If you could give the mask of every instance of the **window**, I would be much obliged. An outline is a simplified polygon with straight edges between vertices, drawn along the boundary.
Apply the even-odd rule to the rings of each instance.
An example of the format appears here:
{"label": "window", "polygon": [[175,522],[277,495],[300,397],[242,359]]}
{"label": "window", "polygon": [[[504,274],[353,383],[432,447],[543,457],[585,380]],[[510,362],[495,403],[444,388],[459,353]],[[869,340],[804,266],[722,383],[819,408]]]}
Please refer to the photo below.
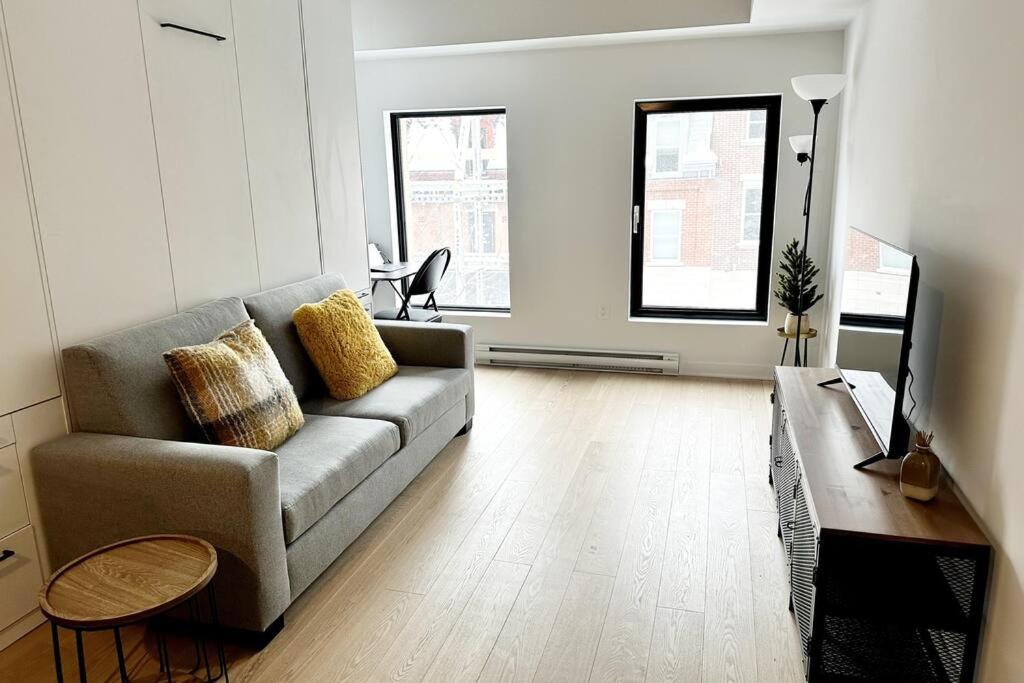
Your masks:
{"label": "window", "polygon": [[852,326],[899,329],[903,327],[906,312],[913,260],[913,256],[887,244],[868,234],[851,228],[847,236],[842,291],[840,324]]}
{"label": "window", "polygon": [[650,145],[654,174],[660,177],[691,177],[709,174],[713,168],[716,160],[711,148],[712,116],[711,112],[692,112],[661,117],[655,122]]}
{"label": "window", "polygon": [[767,110],[750,110],[747,114],[747,131],[746,138],[748,142],[764,142],[767,123]]}
{"label": "window", "polygon": [[748,243],[755,243],[759,241],[761,225],[762,183],[761,179],[743,181],[743,204],[741,234],[741,241]]}
{"label": "window", "polygon": [[[781,95],[637,102],[635,111],[634,150],[630,312],[637,317],[767,320],[778,150]],[[748,145],[753,120],[765,144]]]}
{"label": "window", "polygon": [[671,262],[676,263],[680,260],[682,209],[653,209],[651,213],[652,232],[651,239],[651,260],[655,262]]}
{"label": "window", "polygon": [[489,310],[506,311],[510,310],[508,231],[506,116],[502,109],[432,112],[397,112],[391,114],[392,160],[395,183],[395,215],[397,223],[400,261],[420,262],[435,249],[448,246],[452,251],[452,261],[436,297],[439,307],[457,310]]}

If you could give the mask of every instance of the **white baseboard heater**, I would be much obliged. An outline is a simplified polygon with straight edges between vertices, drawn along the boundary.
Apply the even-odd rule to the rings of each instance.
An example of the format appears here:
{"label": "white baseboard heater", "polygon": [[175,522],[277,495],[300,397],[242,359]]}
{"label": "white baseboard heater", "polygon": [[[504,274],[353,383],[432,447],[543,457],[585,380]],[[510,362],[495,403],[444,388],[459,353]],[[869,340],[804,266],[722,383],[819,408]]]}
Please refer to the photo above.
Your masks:
{"label": "white baseboard heater", "polygon": [[483,365],[527,367],[673,375],[679,375],[679,355],[675,353],[636,351],[619,351],[525,346],[498,344],[477,344],[475,348],[476,362]]}

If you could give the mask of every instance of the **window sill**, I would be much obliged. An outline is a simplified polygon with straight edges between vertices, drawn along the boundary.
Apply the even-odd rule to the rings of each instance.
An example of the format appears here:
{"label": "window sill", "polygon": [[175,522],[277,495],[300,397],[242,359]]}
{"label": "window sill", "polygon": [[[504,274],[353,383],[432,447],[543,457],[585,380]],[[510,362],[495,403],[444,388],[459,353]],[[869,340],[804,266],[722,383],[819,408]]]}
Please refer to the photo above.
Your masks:
{"label": "window sill", "polygon": [[472,310],[456,309],[446,309],[440,306],[440,311],[443,317],[451,316],[452,317],[470,317],[493,318],[511,318],[511,311],[505,311]]}
{"label": "window sill", "polygon": [[648,324],[652,323],[659,324],[675,324],[709,326],[729,326],[733,327],[737,326],[748,327],[766,327],[770,324],[766,321],[752,320],[708,319],[696,318],[677,318],[634,316],[629,316],[626,322],[635,323]]}
{"label": "window sill", "polygon": [[861,333],[874,333],[896,335],[903,335],[904,330],[900,328],[882,327],[877,327],[858,325],[841,324],[839,327],[840,331],[847,331]]}

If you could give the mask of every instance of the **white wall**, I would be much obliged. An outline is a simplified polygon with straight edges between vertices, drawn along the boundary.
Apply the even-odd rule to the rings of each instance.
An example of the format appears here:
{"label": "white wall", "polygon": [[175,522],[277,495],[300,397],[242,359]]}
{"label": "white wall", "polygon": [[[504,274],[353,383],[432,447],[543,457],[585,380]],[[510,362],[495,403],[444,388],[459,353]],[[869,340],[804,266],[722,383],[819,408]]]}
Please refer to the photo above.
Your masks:
{"label": "white wall", "polygon": [[[384,114],[388,110],[505,105],[508,111],[511,318],[445,316],[475,325],[477,341],[678,352],[685,372],[765,377],[782,350],[774,329],[782,324],[783,310],[772,304],[770,325],[627,322],[628,260],[633,102],[637,99],[783,92],[782,138],[810,131],[811,108],[792,93],[789,81],[794,74],[839,71],[843,57],[843,34],[832,32],[679,41],[661,43],[356,62],[368,224],[371,240],[389,246],[392,240]],[[784,242],[802,233],[801,209],[806,176],[783,141],[779,173],[774,262]],[[831,215],[832,155],[839,108],[828,107],[823,117],[811,247],[817,261],[827,253],[824,237]],[[598,320],[599,306],[608,306],[609,320]]]}
{"label": "white wall", "polygon": [[569,36],[727,24],[745,22],[750,18],[751,0],[675,0],[671,2],[652,0],[595,3],[589,0],[521,0],[513,3],[473,0],[447,0],[441,3],[418,0],[353,0],[355,47],[360,50],[416,47]]}
{"label": "white wall", "polygon": [[936,432],[936,450],[982,521],[996,547],[996,560],[979,681],[1019,681],[1024,675],[1024,653],[1020,646],[1024,623],[1024,472],[1017,429],[1024,408],[1024,205],[1019,198],[1024,140],[1020,130],[1024,93],[1019,87],[1024,48],[1019,33],[1024,21],[1024,5],[1014,0],[989,0],[968,3],[951,0],[873,1],[848,36],[848,70],[852,77],[848,98],[840,177],[849,178],[845,200],[837,205],[836,230],[852,225],[875,233],[918,254],[929,305],[915,328],[936,329],[935,338],[922,340],[938,347],[929,406],[919,413],[919,422]]}

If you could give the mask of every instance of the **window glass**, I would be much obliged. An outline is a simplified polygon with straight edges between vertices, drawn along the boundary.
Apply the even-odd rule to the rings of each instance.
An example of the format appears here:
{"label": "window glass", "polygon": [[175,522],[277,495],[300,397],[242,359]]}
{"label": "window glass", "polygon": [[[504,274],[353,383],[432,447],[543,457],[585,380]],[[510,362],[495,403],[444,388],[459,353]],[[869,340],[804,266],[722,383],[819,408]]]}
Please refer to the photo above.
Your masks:
{"label": "window glass", "polygon": [[392,141],[395,151],[396,193],[399,239],[403,246],[404,260],[419,263],[437,248],[448,247],[452,252],[452,261],[435,297],[441,307],[506,310],[510,308],[508,230],[506,116],[503,111],[489,110],[485,112],[394,113],[392,131],[398,138]]}
{"label": "window glass", "polygon": [[766,127],[766,110],[753,110],[748,112],[747,131],[747,139],[751,141],[759,141],[764,139]]}
{"label": "window glass", "polygon": [[652,260],[657,261],[678,261],[680,248],[681,216],[682,212],[678,210],[663,210],[652,210]]}
{"label": "window glass", "polygon": [[759,240],[761,216],[761,206],[762,190],[759,180],[757,184],[747,184],[744,188],[744,204],[743,219],[742,240],[750,242],[754,242]]}
{"label": "window glass", "polygon": [[[778,155],[779,96],[638,102],[635,148],[634,204],[641,219],[634,236],[631,275],[631,313],[635,315],[753,319],[767,319],[776,168]],[[772,126],[771,144],[749,145],[752,124],[763,139]]]}

